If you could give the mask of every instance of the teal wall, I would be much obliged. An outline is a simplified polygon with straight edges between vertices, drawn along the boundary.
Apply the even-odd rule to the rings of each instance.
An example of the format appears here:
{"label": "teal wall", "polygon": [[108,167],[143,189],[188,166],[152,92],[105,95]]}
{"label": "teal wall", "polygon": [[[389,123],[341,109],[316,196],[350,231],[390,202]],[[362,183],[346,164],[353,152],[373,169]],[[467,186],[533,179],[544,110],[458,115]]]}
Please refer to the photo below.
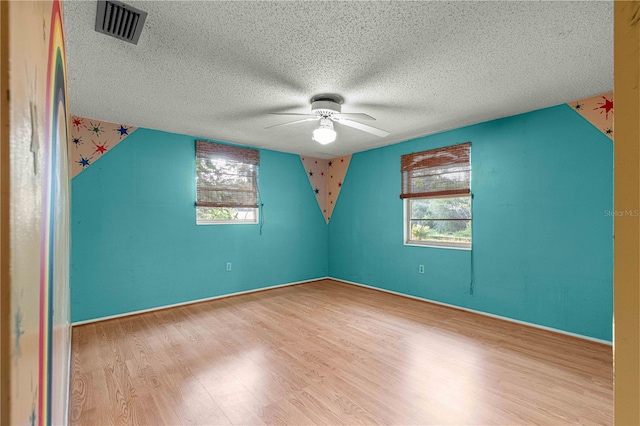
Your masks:
{"label": "teal wall", "polygon": [[[105,154],[103,158],[72,179],[72,232],[71,287],[72,321],[79,321],[258,288],[326,276],[328,267],[327,227],[311,189],[299,156],[261,149],[259,180],[263,205],[264,225],[260,236],[259,225],[195,225],[195,138],[141,128]],[[226,262],[232,262],[232,271],[225,272]]]}
{"label": "teal wall", "polygon": [[[353,157],[329,226],[329,275],[338,278],[610,341],[612,336],[613,219],[604,212],[613,210],[613,142],[566,105],[562,105],[521,115],[479,124],[357,154]],[[403,204],[400,198],[400,155],[459,143],[472,142],[474,294],[470,295],[471,251],[409,246],[403,245]],[[425,274],[418,274],[419,264],[425,265]]]}
{"label": "teal wall", "polygon": [[[330,225],[326,226],[298,155],[261,150],[260,182],[265,218],[262,236],[257,225],[195,225],[194,188],[194,138],[141,128],[107,153],[104,157],[72,180],[72,250],[71,283],[72,322],[275,285],[329,276],[516,319],[605,340],[611,340],[612,315],[613,219],[605,213],[613,210],[613,143],[568,106],[563,105],[455,130],[353,155]],[[470,295],[471,251],[403,245],[403,204],[400,198],[400,155],[469,141],[472,145],[474,294]],[[226,261],[233,264],[232,272],[225,272]],[[425,265],[425,274],[418,274],[419,264]]]}

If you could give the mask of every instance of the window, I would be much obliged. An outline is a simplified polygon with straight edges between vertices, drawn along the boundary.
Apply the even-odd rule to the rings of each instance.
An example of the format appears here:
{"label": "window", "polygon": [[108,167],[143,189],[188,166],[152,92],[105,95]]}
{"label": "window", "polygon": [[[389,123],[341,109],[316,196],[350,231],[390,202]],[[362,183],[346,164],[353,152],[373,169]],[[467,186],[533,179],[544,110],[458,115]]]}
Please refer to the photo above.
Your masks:
{"label": "window", "polygon": [[405,244],[413,244],[457,248],[471,248],[471,235],[472,217],[470,183],[471,172],[470,155],[470,143],[466,143],[437,149],[404,155],[401,159],[402,191],[400,198],[404,200],[405,218]]}
{"label": "window", "polygon": [[259,151],[252,149],[201,141],[196,141],[196,185],[197,189],[196,210],[196,224],[234,223],[257,223],[258,213],[258,193],[257,176],[259,164]]}

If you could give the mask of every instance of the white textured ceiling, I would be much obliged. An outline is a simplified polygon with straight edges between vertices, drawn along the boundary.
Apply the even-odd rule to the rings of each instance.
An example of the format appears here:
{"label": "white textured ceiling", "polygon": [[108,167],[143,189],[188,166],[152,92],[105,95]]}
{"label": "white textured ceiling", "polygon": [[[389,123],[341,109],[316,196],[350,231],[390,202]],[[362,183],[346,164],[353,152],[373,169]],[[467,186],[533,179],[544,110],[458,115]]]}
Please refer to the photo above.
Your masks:
{"label": "white textured ceiling", "polygon": [[[613,15],[611,2],[265,2],[125,1],[149,14],[137,46],[94,32],[96,1],[66,1],[64,5],[71,110],[73,114],[276,150],[328,158],[399,142],[418,136],[542,108],[609,91],[613,88]],[[391,132],[384,139],[336,124],[338,136],[334,143],[323,147],[310,139],[315,122],[264,130],[266,126],[293,120],[289,117],[268,114],[277,111],[309,113],[310,97],[326,91],[344,96],[343,112],[363,112],[378,119],[370,124]]]}

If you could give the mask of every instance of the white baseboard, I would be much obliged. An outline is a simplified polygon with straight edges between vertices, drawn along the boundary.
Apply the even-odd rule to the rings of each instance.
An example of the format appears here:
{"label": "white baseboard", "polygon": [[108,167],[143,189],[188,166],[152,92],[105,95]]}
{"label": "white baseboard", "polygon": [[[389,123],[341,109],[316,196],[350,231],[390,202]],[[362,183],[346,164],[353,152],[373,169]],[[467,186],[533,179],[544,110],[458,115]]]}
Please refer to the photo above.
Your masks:
{"label": "white baseboard", "polygon": [[392,294],[434,304],[461,310],[485,316],[502,320],[527,326],[574,337],[610,346],[612,346],[612,342],[566,331],[545,326],[527,322],[489,313],[446,303],[433,300],[410,295],[381,288],[332,277],[326,277],[328,279],[348,284],[367,288]]}
{"label": "white baseboard", "polygon": [[71,326],[76,326],[86,324],[103,321],[150,312],[197,303],[219,299],[246,294],[284,287],[307,283],[325,279],[329,279],[329,277],[319,277],[317,278],[265,287],[244,291],[205,298],[187,301],[168,305],[164,305],[156,307],[140,310],[102,317],[87,320],[72,322]]}

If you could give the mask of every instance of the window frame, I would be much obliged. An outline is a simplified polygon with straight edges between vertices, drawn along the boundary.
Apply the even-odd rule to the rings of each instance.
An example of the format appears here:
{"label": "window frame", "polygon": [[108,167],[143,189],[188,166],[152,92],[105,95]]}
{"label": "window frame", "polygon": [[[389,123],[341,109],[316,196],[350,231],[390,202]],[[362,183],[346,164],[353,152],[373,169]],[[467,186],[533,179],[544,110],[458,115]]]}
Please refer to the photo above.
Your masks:
{"label": "window frame", "polygon": [[[424,197],[407,198],[403,199],[403,218],[403,237],[404,245],[411,246],[425,247],[467,250],[471,250],[473,241],[472,235],[469,243],[426,240],[415,240],[411,239],[411,220],[419,220],[417,219],[412,219],[411,214],[412,210],[411,205],[412,201],[416,201],[428,199],[445,198],[469,198],[472,206],[473,204],[473,195],[471,194],[459,195],[451,195]],[[468,220],[471,224],[471,229],[473,229],[473,213],[471,207],[471,214],[469,219],[459,219],[462,220]],[[445,220],[443,219],[426,219],[429,220]]]}
{"label": "window frame", "polygon": [[[471,190],[472,173],[471,160],[471,142],[457,144],[401,155],[401,190],[400,197],[403,202],[403,245],[464,250],[472,250],[473,242],[473,194]],[[412,201],[442,198],[466,198],[469,197],[470,205],[469,219],[460,219],[469,221],[471,229],[470,242],[456,242],[425,240],[412,240],[412,222],[420,219],[412,219]],[[437,176],[449,173],[456,173],[455,168],[460,168],[459,172],[468,172],[466,186],[452,186],[435,184],[417,192],[413,182],[416,173],[429,172],[435,169],[434,174],[425,176]],[[444,219],[425,219],[435,221]]]}
{"label": "window frame", "polygon": [[[259,190],[258,180],[259,178],[259,150],[255,149],[206,141],[196,140],[195,169],[195,201],[196,225],[256,225],[260,223],[260,213]],[[198,170],[198,161],[208,156],[211,159],[217,159],[233,161],[254,166],[253,181],[253,187],[255,194],[256,202],[254,207],[239,205],[214,206],[208,205],[199,205],[198,190],[199,173]],[[199,219],[198,214],[199,209],[214,209],[217,208],[242,209],[250,209],[254,211],[252,219]],[[241,153],[251,151],[255,151],[250,155],[250,159]],[[206,155],[204,152],[201,144],[206,144]]]}

